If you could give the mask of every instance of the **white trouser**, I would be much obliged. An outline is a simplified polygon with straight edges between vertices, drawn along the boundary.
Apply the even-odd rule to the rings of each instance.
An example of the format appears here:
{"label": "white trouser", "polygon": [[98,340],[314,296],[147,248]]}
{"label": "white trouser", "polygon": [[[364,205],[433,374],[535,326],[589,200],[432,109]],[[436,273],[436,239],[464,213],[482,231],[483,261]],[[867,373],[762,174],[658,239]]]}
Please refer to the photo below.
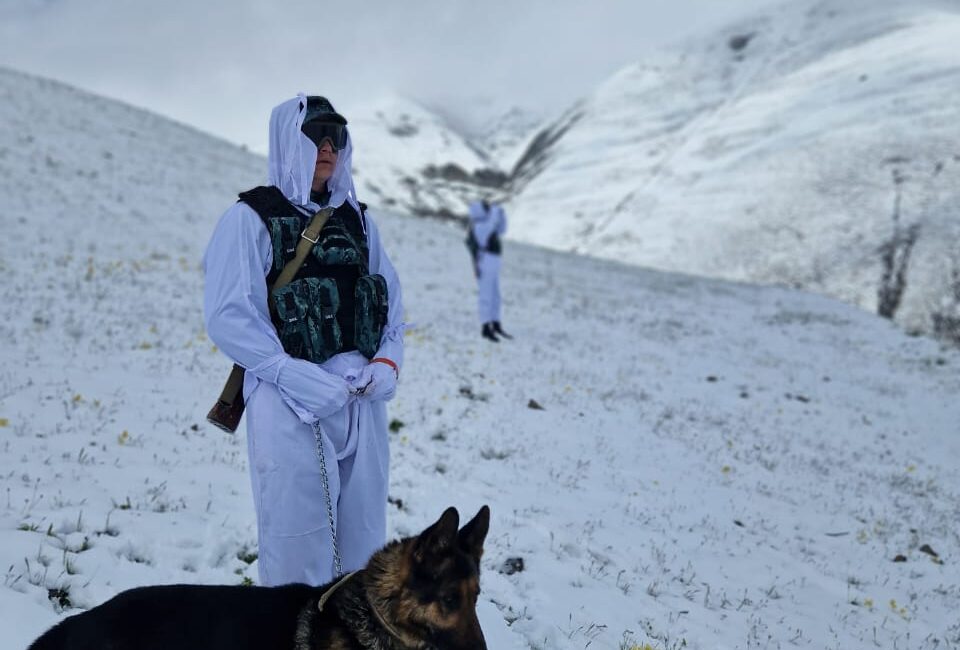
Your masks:
{"label": "white trouser", "polygon": [[[285,403],[274,385],[261,381],[249,397],[246,406],[248,445],[253,493],[258,525],[260,585],[271,586],[299,582],[318,586],[333,580],[335,572],[331,532],[314,428],[300,421]],[[385,544],[389,454],[385,403],[352,399],[343,409],[320,421],[334,522],[344,573],[363,568],[371,555]]]}
{"label": "white trouser", "polygon": [[493,321],[500,321],[500,293],[499,280],[501,261],[501,256],[480,251],[477,264],[479,270],[478,285],[478,307],[480,322],[485,323]]}

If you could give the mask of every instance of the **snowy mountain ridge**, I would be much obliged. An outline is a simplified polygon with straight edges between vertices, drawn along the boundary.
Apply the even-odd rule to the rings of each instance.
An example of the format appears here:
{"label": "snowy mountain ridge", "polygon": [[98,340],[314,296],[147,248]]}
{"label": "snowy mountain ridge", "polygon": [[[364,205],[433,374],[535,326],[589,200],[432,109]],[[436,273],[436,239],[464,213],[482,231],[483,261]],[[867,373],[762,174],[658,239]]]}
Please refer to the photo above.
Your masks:
{"label": "snowy mountain ridge", "polygon": [[520,240],[649,267],[731,279],[796,286],[831,295],[874,312],[889,310],[904,327],[960,340],[960,173],[960,108],[953,89],[960,83],[955,44],[960,38],[960,13],[955,2],[910,3],[827,0],[818,2],[790,3],[622,70],[540,132],[534,146],[520,162],[508,187],[513,236]]}

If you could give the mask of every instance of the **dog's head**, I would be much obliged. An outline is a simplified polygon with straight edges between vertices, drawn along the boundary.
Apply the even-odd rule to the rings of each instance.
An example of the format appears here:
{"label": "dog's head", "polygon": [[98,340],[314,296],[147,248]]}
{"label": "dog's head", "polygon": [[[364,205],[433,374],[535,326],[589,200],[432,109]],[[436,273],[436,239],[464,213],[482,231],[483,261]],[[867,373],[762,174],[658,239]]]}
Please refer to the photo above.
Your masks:
{"label": "dog's head", "polygon": [[488,531],[490,512],[488,506],[483,506],[472,520],[459,529],[459,515],[455,508],[448,508],[436,522],[417,536],[405,539],[394,550],[394,562],[386,563],[376,556],[371,561],[381,569],[387,569],[391,575],[381,574],[373,589],[382,593],[370,595],[385,604],[389,603],[390,622],[407,640],[442,650],[486,650],[486,643],[475,611],[479,592],[479,571],[484,541]]}

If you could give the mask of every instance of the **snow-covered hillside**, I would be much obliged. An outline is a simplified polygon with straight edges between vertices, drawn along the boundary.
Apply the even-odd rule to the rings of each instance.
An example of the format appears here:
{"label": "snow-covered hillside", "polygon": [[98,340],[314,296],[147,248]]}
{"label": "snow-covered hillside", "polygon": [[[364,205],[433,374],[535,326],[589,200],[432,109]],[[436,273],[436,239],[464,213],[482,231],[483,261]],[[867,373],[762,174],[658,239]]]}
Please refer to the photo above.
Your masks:
{"label": "snow-covered hillside", "polygon": [[401,212],[426,216],[465,217],[468,202],[476,199],[478,194],[500,186],[506,179],[506,174],[499,169],[494,158],[471,144],[435,114],[412,101],[397,97],[389,97],[365,106],[355,115],[348,116],[357,151],[355,173],[362,200]]}
{"label": "snow-covered hillside", "polygon": [[356,114],[348,116],[360,160],[354,164],[360,199],[392,210],[414,215],[465,220],[469,203],[481,197],[503,200],[513,166],[528,146],[542,119],[526,110],[512,109],[494,118],[478,133],[461,133],[440,114],[403,97],[389,96],[360,107]]}
{"label": "snow-covered hillside", "polygon": [[[196,234],[190,227],[224,211],[233,195],[266,181],[266,164],[263,158],[159,116],[77,90],[64,85],[0,68],[0,208],[2,212],[5,257],[14,249],[30,258],[30,266],[52,266],[58,263],[45,245],[57,246],[57,252],[82,259],[104,253],[148,250],[154,237],[169,236],[163,243],[177,245],[163,254],[178,257]],[[75,228],[96,229],[89,248],[81,248]],[[118,219],[117,228],[108,227],[108,217]],[[22,229],[10,228],[13,223],[29,226]]]}
{"label": "snow-covered hillside", "polygon": [[[564,113],[535,140],[512,181],[513,237],[530,242],[667,270],[804,287],[876,311],[885,270],[896,272],[906,256],[905,289],[895,318],[908,328],[952,334],[960,339],[960,107],[956,89],[960,84],[960,6],[954,1],[820,0],[791,3],[621,70],[593,94]],[[884,252],[893,245],[892,265],[884,262]]]}
{"label": "snow-covered hillside", "polygon": [[[505,324],[517,340],[494,345],[480,338],[474,311],[474,283],[459,229],[431,220],[373,210],[402,280],[410,330],[398,397],[392,404],[390,533],[414,534],[451,504],[468,513],[488,502],[493,515],[483,566],[482,620],[491,648],[581,649],[936,648],[960,647],[960,535],[959,352],[902,333],[888,322],[841,303],[810,294],[657,272],[508,243],[504,261]],[[4,276],[0,314],[0,647],[18,650],[58,619],[134,585],[176,582],[240,584],[256,576],[256,537],[243,435],[227,435],[202,420],[230,364],[202,333],[200,257],[213,224],[237,191],[261,180],[263,159],[153,115],[44,81],[5,72],[0,73],[0,269]]]}
{"label": "snow-covered hillside", "polygon": [[[99,171],[108,193],[97,198],[111,209],[111,198],[123,205],[122,186],[149,183],[157,190],[156,200],[167,201],[166,193],[192,195],[195,182],[211,183],[223,190],[226,175],[218,173],[222,165],[239,166],[250,172],[240,177],[245,181],[235,188],[231,186],[227,194],[264,182],[266,160],[224,143],[223,149],[200,171],[193,166],[197,155],[191,148],[197,131],[189,127],[176,126],[147,113],[130,114],[131,108],[110,101],[100,110],[74,115],[55,106],[45,108],[37,104],[34,96],[17,96],[17,83],[59,89],[85,106],[103,101],[82,92],[0,67],[0,91],[5,92],[0,110],[10,134],[20,134],[0,150],[0,169],[34,169],[83,176],[95,170],[88,160],[88,148],[97,146],[89,132],[110,129],[120,115],[128,117],[118,131],[124,149],[133,148],[146,131],[156,128],[163,131],[164,154],[151,173],[143,172],[137,154],[125,163],[114,159],[115,152],[104,149],[98,153],[108,163]],[[370,103],[348,117],[358,153],[354,157],[358,195],[362,201],[411,214],[444,217],[465,217],[467,204],[480,193],[500,186],[507,179],[495,158],[475,147],[443,122],[440,117],[412,101],[392,95]],[[33,188],[35,182],[47,182],[47,177],[34,174],[23,179],[30,185],[22,195],[43,196],[58,202],[58,189]],[[60,130],[77,133],[78,152],[65,151],[60,145]],[[223,206],[191,205],[190,212],[207,215]],[[171,156],[185,164],[174,168],[165,163]],[[43,141],[28,151],[20,145],[32,143],[34,138]],[[41,118],[44,112],[52,112],[49,125]],[[50,128],[39,129],[29,124]]]}
{"label": "snow-covered hillside", "polygon": [[489,120],[473,138],[479,148],[497,162],[499,168],[511,173],[523,153],[528,149],[532,139],[536,136],[545,121],[539,113],[515,107]]}

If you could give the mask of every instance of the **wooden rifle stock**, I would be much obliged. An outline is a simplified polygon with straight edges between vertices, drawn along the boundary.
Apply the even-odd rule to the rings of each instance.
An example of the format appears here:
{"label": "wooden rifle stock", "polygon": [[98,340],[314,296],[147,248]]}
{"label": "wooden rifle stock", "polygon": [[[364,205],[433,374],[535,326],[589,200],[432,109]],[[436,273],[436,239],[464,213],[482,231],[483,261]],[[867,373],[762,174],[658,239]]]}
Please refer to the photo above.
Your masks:
{"label": "wooden rifle stock", "polygon": [[245,407],[243,396],[243,387],[245,370],[241,366],[234,364],[219,398],[207,415],[207,420],[219,428],[230,433],[234,433],[238,427]]}

